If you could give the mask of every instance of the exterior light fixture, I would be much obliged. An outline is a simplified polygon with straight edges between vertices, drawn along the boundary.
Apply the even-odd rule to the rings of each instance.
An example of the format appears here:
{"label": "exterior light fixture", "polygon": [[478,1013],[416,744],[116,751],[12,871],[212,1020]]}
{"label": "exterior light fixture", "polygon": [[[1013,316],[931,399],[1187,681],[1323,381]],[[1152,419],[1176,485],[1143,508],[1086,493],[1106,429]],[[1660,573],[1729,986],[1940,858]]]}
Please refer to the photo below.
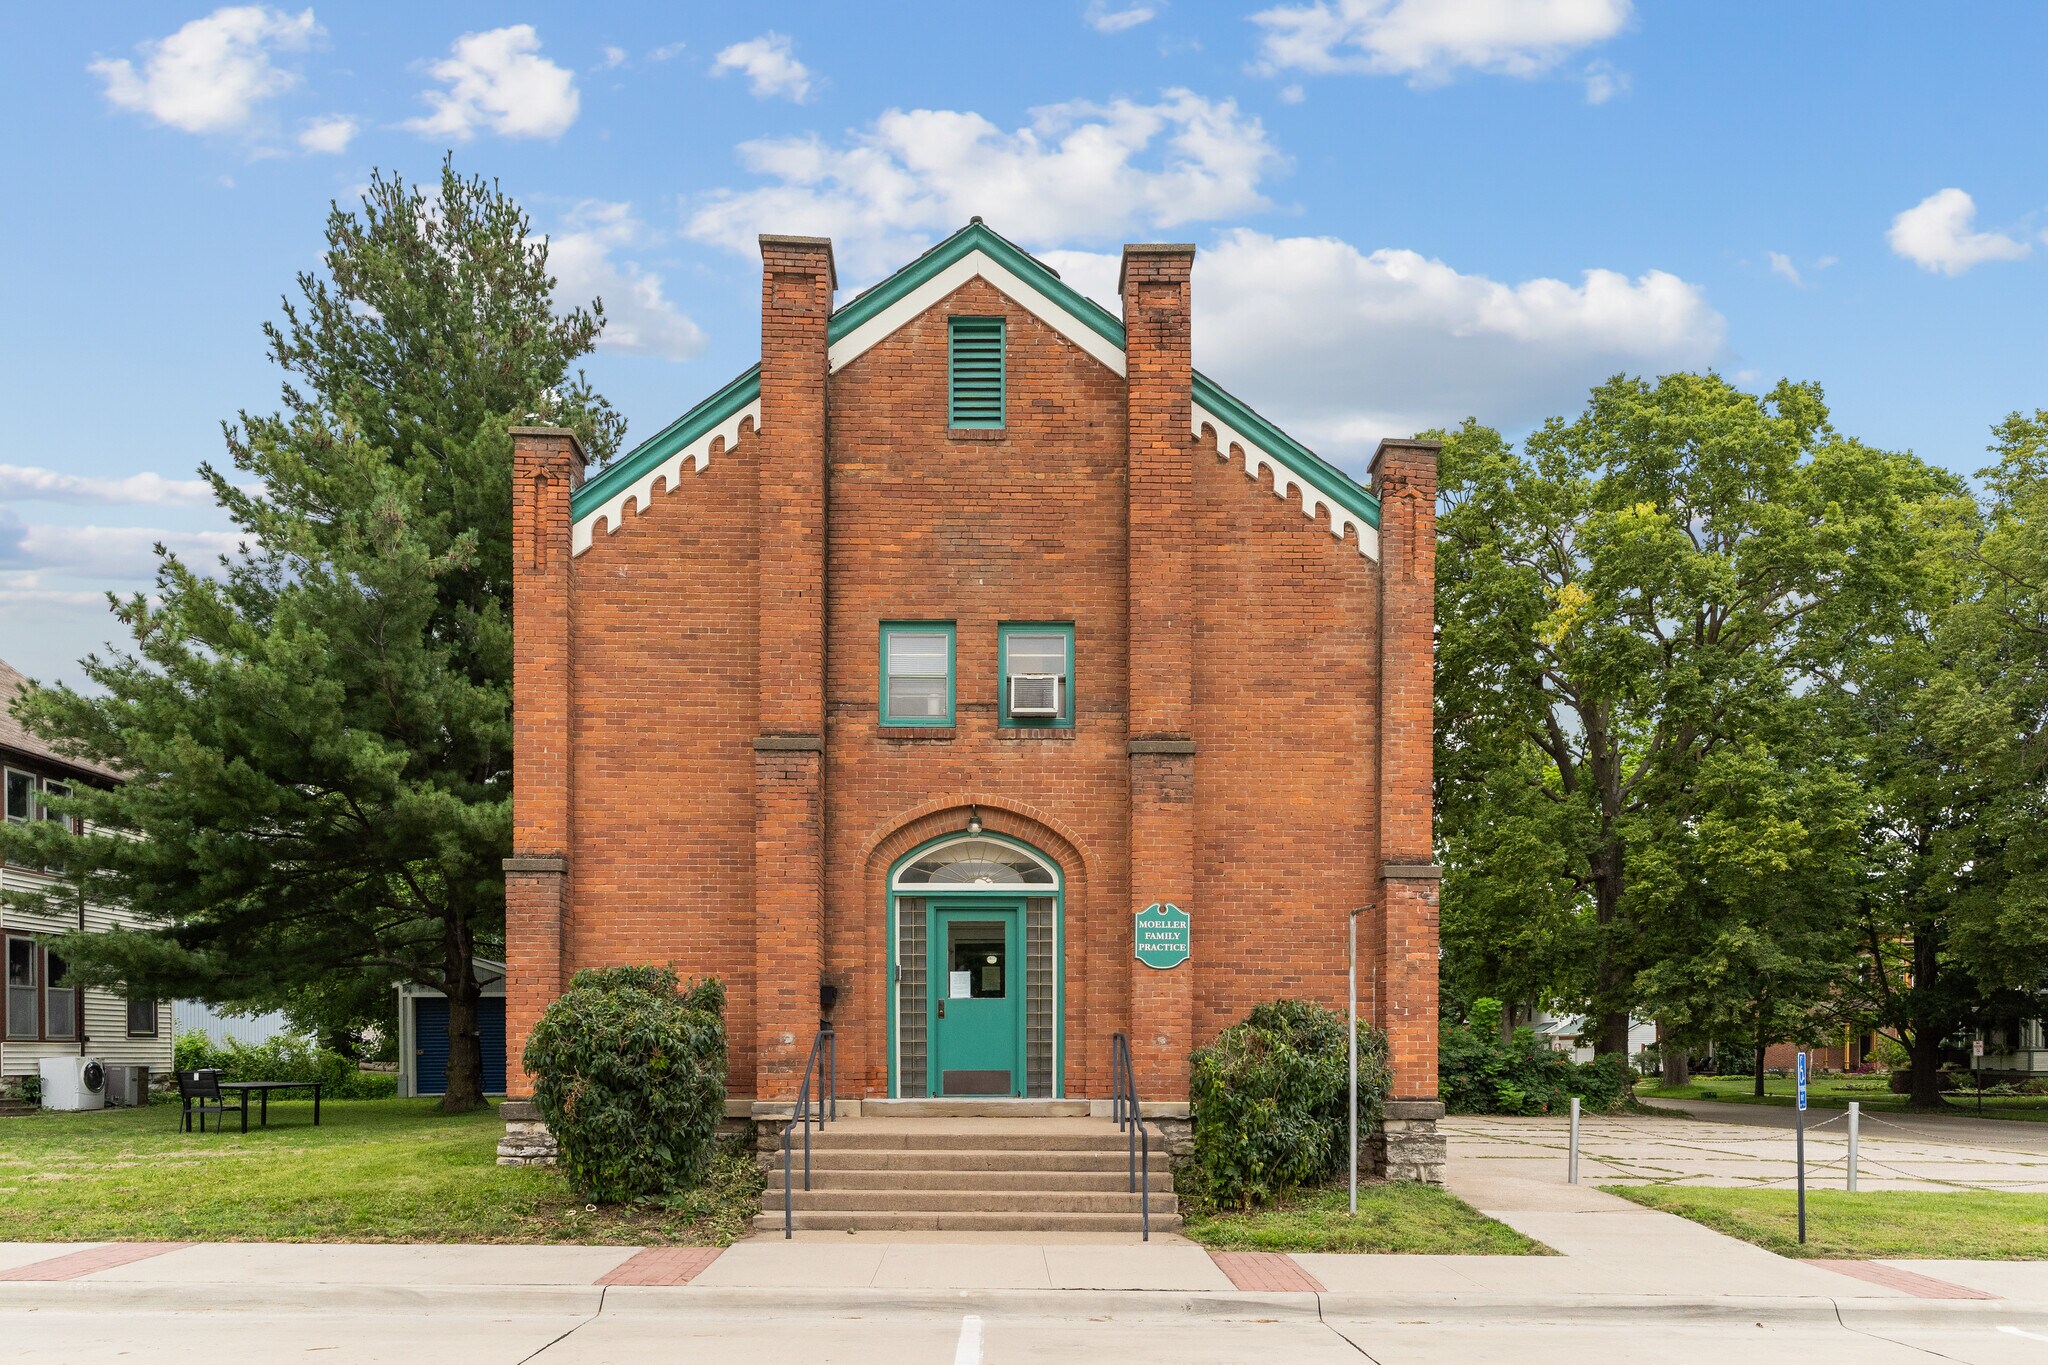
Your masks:
{"label": "exterior light fixture", "polygon": [[970,805],[970,812],[965,831],[970,835],[981,835],[983,827],[978,812],[978,806]]}

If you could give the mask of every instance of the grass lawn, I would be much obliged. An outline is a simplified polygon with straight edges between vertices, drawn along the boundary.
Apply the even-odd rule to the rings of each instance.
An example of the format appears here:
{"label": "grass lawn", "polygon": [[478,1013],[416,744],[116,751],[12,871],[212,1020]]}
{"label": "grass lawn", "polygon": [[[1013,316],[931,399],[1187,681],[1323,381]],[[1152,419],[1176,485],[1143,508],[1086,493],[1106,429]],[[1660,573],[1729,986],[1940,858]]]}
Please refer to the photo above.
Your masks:
{"label": "grass lawn", "polygon": [[[1792,1077],[1766,1077],[1766,1094],[1760,1099],[1754,1096],[1751,1077],[1703,1077],[1683,1087],[1643,1086],[1636,1089],[1636,1097],[1678,1100],[1693,1099],[1789,1106],[1795,1102],[1796,1082]],[[1865,1111],[1879,1113],[1907,1112],[1906,1096],[1890,1093],[1885,1075],[1829,1075],[1809,1080],[1809,1106],[1813,1108],[1844,1109],[1850,1101],[1859,1101]],[[1989,1094],[1983,1100],[1982,1117],[2026,1121],[2048,1122],[2048,1095],[1997,1096]],[[1942,1111],[1911,1111],[1974,1118],[1978,1113],[1975,1091],[1950,1094]]]}
{"label": "grass lawn", "polygon": [[1656,1186],[1604,1186],[1608,1192],[1644,1205],[1682,1216],[1789,1257],[2023,1260],[2048,1258],[2048,1194],[1914,1191],[1808,1191],[1808,1243],[1797,1242],[1796,1197],[1794,1191]]}
{"label": "grass lawn", "polygon": [[312,1127],[310,1101],[271,1102],[268,1129],[182,1134],[176,1104],[89,1113],[46,1113],[0,1120],[0,1241],[150,1240],[420,1242],[545,1242],[724,1245],[740,1235],[759,1206],[760,1178],[744,1154],[723,1152],[706,1186],[661,1205],[586,1209],[554,1168],[497,1166],[494,1148],[504,1129],[495,1108],[461,1116],[441,1116],[433,1100],[324,1101],[321,1127]]}
{"label": "grass lawn", "polygon": [[1248,1213],[1207,1209],[1184,1204],[1184,1236],[1217,1249],[1292,1252],[1548,1255],[1549,1250],[1502,1223],[1492,1220],[1442,1189],[1413,1183],[1361,1184],[1356,1218],[1348,1213],[1348,1189],[1342,1185],[1304,1192],[1286,1201]]}

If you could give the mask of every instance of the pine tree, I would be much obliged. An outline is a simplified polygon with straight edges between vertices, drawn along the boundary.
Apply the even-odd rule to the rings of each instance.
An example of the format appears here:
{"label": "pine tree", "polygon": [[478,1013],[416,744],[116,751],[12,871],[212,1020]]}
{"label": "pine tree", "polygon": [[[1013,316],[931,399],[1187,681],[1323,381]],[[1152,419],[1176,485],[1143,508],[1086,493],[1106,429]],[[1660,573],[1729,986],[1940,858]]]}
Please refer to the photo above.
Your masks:
{"label": "pine tree", "polygon": [[359,210],[329,212],[324,276],[307,272],[265,336],[285,379],[282,410],[223,425],[236,476],[202,469],[246,542],[210,576],[161,550],[156,593],[113,602],[133,646],[83,661],[97,694],[59,687],[28,692],[17,708],[26,725],[66,751],[118,768],[128,779],[110,790],[79,790],[68,807],[87,821],[84,836],[65,835],[54,822],[0,831],[0,844],[30,863],[62,861],[78,893],[134,912],[145,928],[64,940],[72,981],[162,996],[261,1000],[367,969],[444,992],[451,1011],[447,1111],[483,1103],[474,956],[503,951],[503,860],[511,846],[511,425],[536,419],[577,429],[597,460],[616,450],[623,423],[570,364],[590,350],[604,325],[601,302],[556,312],[545,244],[495,183],[459,177],[449,161],[433,194],[394,175],[375,175]]}

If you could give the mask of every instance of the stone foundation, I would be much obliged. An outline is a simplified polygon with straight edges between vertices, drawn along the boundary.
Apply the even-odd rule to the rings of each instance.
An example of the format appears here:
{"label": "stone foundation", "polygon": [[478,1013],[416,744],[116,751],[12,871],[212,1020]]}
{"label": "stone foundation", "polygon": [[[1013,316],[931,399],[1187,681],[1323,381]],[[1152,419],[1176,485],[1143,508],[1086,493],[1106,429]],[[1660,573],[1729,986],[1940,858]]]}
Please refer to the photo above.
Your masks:
{"label": "stone foundation", "polygon": [[1390,1100],[1385,1103],[1383,1121],[1369,1136],[1370,1169],[1382,1179],[1443,1185],[1447,1143],[1437,1124],[1445,1110],[1440,1100]]}
{"label": "stone foundation", "polygon": [[505,1123],[505,1133],[497,1147],[497,1164],[518,1166],[557,1164],[558,1144],[531,1101],[506,1100],[499,1108]]}

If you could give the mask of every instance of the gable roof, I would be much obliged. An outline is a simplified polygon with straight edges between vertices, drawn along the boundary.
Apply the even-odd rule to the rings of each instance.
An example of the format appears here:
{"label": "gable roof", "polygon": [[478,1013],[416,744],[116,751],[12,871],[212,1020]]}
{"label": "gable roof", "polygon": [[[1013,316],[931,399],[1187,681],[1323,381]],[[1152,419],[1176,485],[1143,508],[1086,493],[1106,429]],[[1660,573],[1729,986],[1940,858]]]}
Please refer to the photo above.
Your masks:
{"label": "gable roof", "polygon": [[41,738],[26,730],[12,713],[12,704],[16,696],[28,689],[28,679],[10,664],[0,659],[0,750],[112,781],[121,781],[121,774],[92,761],[62,755]]}
{"label": "gable roof", "polygon": [[[828,326],[829,368],[834,373],[975,277],[981,278],[1118,375],[1125,374],[1123,323],[1109,310],[1066,285],[1054,271],[977,220],[834,311]],[[1379,502],[1367,489],[1293,439],[1197,370],[1192,375],[1191,432],[1212,442],[1220,459],[1229,459],[1233,446],[1243,453],[1245,474],[1256,480],[1262,467],[1271,470],[1276,493],[1295,502],[1311,520],[1327,511],[1329,528],[1339,539],[1351,528],[1364,555],[1378,558]],[[588,549],[600,519],[612,533],[620,527],[628,500],[645,510],[659,481],[673,491],[686,461],[703,470],[718,437],[730,451],[744,422],[760,423],[758,363],[580,486],[571,497],[572,553]]]}

